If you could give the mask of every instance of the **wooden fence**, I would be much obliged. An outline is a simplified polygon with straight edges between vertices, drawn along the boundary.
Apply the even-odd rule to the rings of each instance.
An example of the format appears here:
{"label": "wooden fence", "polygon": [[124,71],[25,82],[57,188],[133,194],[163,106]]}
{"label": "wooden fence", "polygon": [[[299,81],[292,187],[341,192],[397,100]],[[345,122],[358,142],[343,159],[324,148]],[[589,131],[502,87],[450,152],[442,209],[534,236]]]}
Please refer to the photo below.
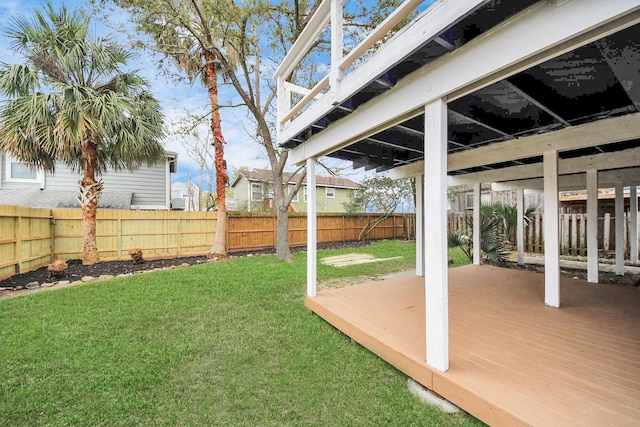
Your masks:
{"label": "wooden fence", "polygon": [[[586,256],[586,236],[587,214],[559,214],[559,229],[560,251],[561,255]],[[598,217],[598,246],[602,256],[606,257],[610,251],[615,251],[615,217],[606,212],[603,217]],[[524,245],[525,251],[536,253],[543,253],[544,242],[543,235],[543,214],[535,214],[530,224],[525,225],[524,236]],[[469,234],[467,218],[471,219],[471,214],[448,214],[449,230],[458,230]],[[623,227],[623,238],[626,257],[630,251],[629,239],[629,214],[625,211]],[[640,230],[640,217],[638,217],[638,225]]]}
{"label": "wooden fence", "polygon": [[[109,210],[98,210],[97,225],[97,242],[100,259],[105,261],[129,259],[128,250],[139,246],[147,259],[203,255],[209,251],[214,238],[217,212],[146,211]],[[0,206],[0,280],[15,274],[27,272],[48,264],[54,259],[82,259],[83,239],[80,209],[46,209]],[[276,218],[271,215],[254,216],[240,215],[229,215],[227,240],[229,252],[238,252],[274,248],[276,240]],[[378,217],[374,214],[352,216],[324,214],[318,216],[318,243],[357,240],[361,229],[369,222]],[[415,220],[412,214],[390,215],[371,232],[368,239],[401,238],[411,238],[414,234]],[[306,246],[306,216],[302,214],[291,214],[289,220],[289,237],[291,246]]]}

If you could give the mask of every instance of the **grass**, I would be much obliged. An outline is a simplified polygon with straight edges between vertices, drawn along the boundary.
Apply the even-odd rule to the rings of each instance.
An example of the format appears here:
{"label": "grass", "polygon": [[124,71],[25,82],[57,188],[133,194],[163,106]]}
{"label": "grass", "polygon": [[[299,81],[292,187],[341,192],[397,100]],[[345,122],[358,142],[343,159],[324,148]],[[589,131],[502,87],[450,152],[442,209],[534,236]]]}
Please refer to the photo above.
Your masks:
{"label": "grass", "polygon": [[[407,392],[405,376],[328,325],[303,307],[306,254],[298,253],[290,264],[271,256],[257,256],[82,285],[0,301],[0,362],[0,426],[90,425],[94,426],[167,425],[481,425],[469,415],[448,415],[417,400]],[[387,240],[364,248],[341,251],[320,251],[320,257],[348,252],[361,252],[383,257],[402,255],[400,260],[341,268],[319,265],[319,279],[365,274],[376,275],[414,267],[415,244]]]}

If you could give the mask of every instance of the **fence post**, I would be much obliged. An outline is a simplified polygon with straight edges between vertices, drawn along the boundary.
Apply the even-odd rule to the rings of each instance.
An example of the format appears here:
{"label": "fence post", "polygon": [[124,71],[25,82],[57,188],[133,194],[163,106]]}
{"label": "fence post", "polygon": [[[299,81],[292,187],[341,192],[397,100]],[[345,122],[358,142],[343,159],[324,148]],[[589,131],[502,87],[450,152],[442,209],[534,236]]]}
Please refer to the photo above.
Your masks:
{"label": "fence post", "polygon": [[50,211],[50,217],[49,221],[50,227],[49,226],[50,238],[50,264],[51,262],[52,264],[55,259],[55,218],[53,217],[53,213],[54,212]]}
{"label": "fence post", "polygon": [[[177,257],[181,257],[181,249],[182,235],[181,231],[182,227],[182,218],[178,218],[177,221],[177,240],[176,244],[177,248]],[[228,228],[228,224],[227,222],[227,226]]]}
{"label": "fence post", "polygon": [[117,248],[117,257],[118,261],[123,259],[123,255],[122,251],[123,251],[122,229],[122,219],[118,217],[117,222],[117,244],[116,242]]}
{"label": "fence post", "polygon": [[16,274],[21,274],[22,272],[22,216],[17,216],[17,220],[15,229],[16,241],[15,245],[14,256],[16,263],[15,268]]}

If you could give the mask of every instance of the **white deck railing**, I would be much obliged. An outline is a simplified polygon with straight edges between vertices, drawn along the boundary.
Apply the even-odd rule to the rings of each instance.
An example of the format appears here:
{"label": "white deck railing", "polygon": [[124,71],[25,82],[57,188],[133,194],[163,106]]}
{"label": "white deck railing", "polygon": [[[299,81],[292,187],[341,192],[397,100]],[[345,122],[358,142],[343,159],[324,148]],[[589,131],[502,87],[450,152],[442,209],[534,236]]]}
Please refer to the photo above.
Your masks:
{"label": "white deck railing", "polygon": [[[339,88],[340,82],[344,77],[346,71],[362,58],[393,29],[424,3],[429,4],[434,1],[416,0],[406,0],[344,56],[343,23],[343,0],[324,0],[309,21],[275,73],[277,82],[278,108],[278,133],[288,124],[306,107],[313,101],[325,96],[330,96],[334,105],[339,102]],[[329,26],[331,31],[331,50],[329,72],[323,77],[311,88],[305,88],[294,84],[289,81],[296,69],[309,53],[320,36]],[[296,102],[292,102],[292,97],[294,93],[302,96]]]}

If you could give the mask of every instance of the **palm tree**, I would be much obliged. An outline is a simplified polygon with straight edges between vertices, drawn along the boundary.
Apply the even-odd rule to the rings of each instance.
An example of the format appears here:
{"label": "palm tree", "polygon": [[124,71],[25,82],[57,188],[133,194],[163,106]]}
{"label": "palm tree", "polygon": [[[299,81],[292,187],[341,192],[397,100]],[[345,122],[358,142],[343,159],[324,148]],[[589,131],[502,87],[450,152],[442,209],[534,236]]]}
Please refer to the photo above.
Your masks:
{"label": "palm tree", "polygon": [[8,99],[0,105],[0,151],[6,152],[37,169],[54,172],[56,162],[60,162],[83,174],[79,184],[79,200],[82,208],[84,244],[83,264],[91,264],[98,261],[96,238],[96,212],[103,184],[95,178],[108,168],[134,170],[144,163],[153,164],[164,160],[165,152],[159,141],[163,136],[162,117],[159,104],[147,90],[147,83],[136,74],[120,71],[130,56],[126,50],[104,38],[94,38],[89,33],[89,19],[76,12],[70,12],[64,5],[57,11],[47,2],[43,12],[35,10],[33,19],[14,18],[3,33],[10,41],[10,48],[25,60],[23,64],[13,65],[2,64],[0,68],[0,92]]}

